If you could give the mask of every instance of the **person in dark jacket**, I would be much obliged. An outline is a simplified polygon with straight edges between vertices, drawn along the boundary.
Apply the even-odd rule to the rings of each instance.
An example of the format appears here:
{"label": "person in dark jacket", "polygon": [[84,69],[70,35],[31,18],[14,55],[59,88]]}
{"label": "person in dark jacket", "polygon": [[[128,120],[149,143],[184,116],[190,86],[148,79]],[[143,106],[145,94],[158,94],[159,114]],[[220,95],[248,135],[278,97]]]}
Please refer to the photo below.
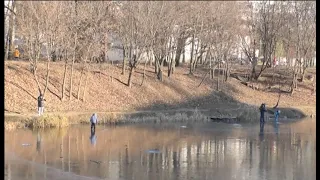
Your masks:
{"label": "person in dark jacket", "polygon": [[38,114],[39,116],[43,114],[44,108],[44,102],[45,100],[42,94],[41,92],[38,98]]}
{"label": "person in dark jacket", "polygon": [[264,118],[264,114],[267,110],[266,111],[266,106],[263,102],[263,105],[262,103],[259,109],[260,111],[260,132],[263,132],[265,120]]}

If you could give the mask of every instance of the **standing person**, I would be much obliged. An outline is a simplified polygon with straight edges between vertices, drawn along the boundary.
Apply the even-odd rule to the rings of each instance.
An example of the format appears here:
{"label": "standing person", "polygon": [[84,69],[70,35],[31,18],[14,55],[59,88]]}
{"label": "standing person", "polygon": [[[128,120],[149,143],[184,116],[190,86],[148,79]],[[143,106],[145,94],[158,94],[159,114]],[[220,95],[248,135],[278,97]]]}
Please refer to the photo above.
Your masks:
{"label": "standing person", "polygon": [[91,126],[91,132],[93,129],[93,132],[95,132],[95,128],[96,124],[98,121],[97,114],[95,113],[91,116],[90,120]]}
{"label": "standing person", "polygon": [[15,60],[18,60],[20,56],[20,53],[17,47],[16,47],[14,52],[14,56]]}
{"label": "standing person", "polygon": [[279,113],[280,115],[280,110],[278,109],[277,108],[274,114],[275,118],[275,123],[278,123]]}
{"label": "standing person", "polygon": [[41,92],[38,98],[38,114],[39,116],[43,114],[44,108],[44,102],[45,100],[42,94]]}
{"label": "standing person", "polygon": [[265,120],[264,118],[264,114],[266,111],[266,107],[264,103],[262,103],[259,109],[260,111],[260,132],[263,132]]}

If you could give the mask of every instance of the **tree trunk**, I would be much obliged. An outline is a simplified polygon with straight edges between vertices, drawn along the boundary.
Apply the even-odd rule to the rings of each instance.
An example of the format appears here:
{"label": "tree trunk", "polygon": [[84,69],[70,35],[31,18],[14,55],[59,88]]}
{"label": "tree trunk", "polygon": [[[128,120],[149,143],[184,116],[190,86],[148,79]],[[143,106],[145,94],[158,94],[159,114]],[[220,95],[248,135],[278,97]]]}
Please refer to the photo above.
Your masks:
{"label": "tree trunk", "polygon": [[194,44],[195,36],[193,33],[192,40],[192,46],[190,56],[190,64],[189,62],[190,68],[189,66],[190,70],[189,68],[189,74],[193,74],[193,58],[194,48],[195,42]]}
{"label": "tree trunk", "polygon": [[147,61],[145,61],[143,72],[143,77],[141,85],[142,86],[145,80],[146,75],[145,71],[147,63]]}
{"label": "tree trunk", "polygon": [[185,58],[185,49],[183,49],[183,56],[182,63],[185,64],[186,63]]}
{"label": "tree trunk", "polygon": [[[169,70],[168,68],[168,77],[172,76],[170,75],[173,74],[175,67],[175,65],[176,61],[172,59],[174,58],[172,57],[170,63],[171,61],[170,68]],[[173,54],[171,55],[173,56]]]}
{"label": "tree trunk", "polygon": [[50,61],[50,57],[47,62],[47,68],[46,81],[45,88],[43,93],[43,97],[44,97],[46,92],[48,88],[49,80],[49,74],[50,70],[49,67]]}
{"label": "tree trunk", "polygon": [[225,60],[225,64],[226,62],[225,67],[225,81],[226,83],[230,75],[230,68],[229,70],[230,66],[229,68],[229,63],[226,57]]}
{"label": "tree trunk", "polygon": [[293,76],[291,86],[291,94],[295,93],[294,92],[294,89],[297,88],[297,84],[296,79],[297,75],[296,68],[296,61],[294,67],[293,72]]}
{"label": "tree trunk", "polygon": [[206,52],[206,55],[204,60],[202,64],[206,64],[209,58],[209,55],[210,51],[209,53],[210,49],[209,48]]}
{"label": "tree trunk", "polygon": [[[215,63],[215,65],[212,65],[212,80],[215,76],[215,69],[218,68],[219,68],[219,63]],[[213,57],[212,62],[217,62],[218,58],[217,57]],[[218,78],[218,75],[217,76]]]}
{"label": "tree trunk", "polygon": [[172,66],[171,73],[172,74],[174,74],[176,67],[176,61],[173,60],[172,64],[171,68]]}
{"label": "tree trunk", "polygon": [[306,71],[308,66],[309,66],[309,61],[305,60],[303,65],[302,74],[302,78],[301,82],[304,82],[305,76]]}
{"label": "tree trunk", "polygon": [[80,91],[82,82],[82,78],[84,73],[84,66],[81,72],[80,79],[78,85],[77,98],[79,101],[80,97]]}
{"label": "tree trunk", "polygon": [[[5,43],[5,54],[4,59],[7,60],[8,60],[9,50],[9,45],[10,29],[11,28],[10,19],[11,18],[8,14],[9,10],[8,9],[11,8],[10,5],[10,3],[6,4],[8,5],[8,8],[6,9],[5,16],[5,21],[8,15],[8,30],[4,32],[6,33],[4,34],[8,35],[4,38],[6,38]],[[10,15],[12,15],[11,13],[10,11]],[[6,21],[5,24],[6,26]]]}
{"label": "tree trunk", "polygon": [[162,73],[163,67],[164,57],[161,57],[159,63],[160,63],[159,66],[158,75],[158,79],[161,81],[163,81],[163,71]]}
{"label": "tree trunk", "polygon": [[230,71],[229,62],[227,65],[226,73],[226,77],[225,81],[229,81],[228,80],[230,76]]}
{"label": "tree trunk", "polygon": [[7,38],[6,38],[5,53],[5,60],[8,60],[9,58],[9,41],[10,31],[8,31]]}
{"label": "tree trunk", "polygon": [[[15,31],[15,16],[12,12],[10,13],[9,30],[10,34],[7,35],[9,35],[8,48],[7,59],[11,59],[14,48]],[[16,13],[16,7],[15,5],[16,1],[14,0],[12,2],[11,0],[12,6],[13,7],[11,7],[14,13]]]}
{"label": "tree trunk", "polygon": [[73,99],[72,98],[73,83],[73,79],[74,67],[74,59],[73,59],[71,67],[71,71],[70,82],[70,87],[69,96],[69,100]]}
{"label": "tree trunk", "polygon": [[[299,69],[299,74],[302,74],[302,70],[304,62],[303,63],[301,59],[300,58]],[[304,61],[305,61],[305,60],[304,59]]]}
{"label": "tree trunk", "polygon": [[158,63],[159,59],[155,56],[154,55],[155,63],[154,62],[155,70],[155,74],[158,74],[159,68],[159,61]]}
{"label": "tree trunk", "polygon": [[65,88],[66,77],[67,71],[67,58],[65,61],[64,75],[63,78],[62,91],[61,100],[64,100]]}
{"label": "tree trunk", "polygon": [[76,55],[77,39],[77,32],[76,32],[74,41],[75,41],[74,51],[73,56],[71,68],[70,84],[69,99],[70,101],[72,98],[73,82],[73,80],[74,67]]}
{"label": "tree trunk", "polygon": [[[220,62],[218,62],[218,69],[217,82],[217,91],[219,91],[220,87],[220,83],[219,85],[220,81],[219,83],[220,79],[219,81],[220,73]],[[214,69],[213,72],[214,74]]]}
{"label": "tree trunk", "polygon": [[152,56],[153,58],[152,54],[152,50],[150,50],[149,53],[149,58],[148,56],[149,60],[150,67],[152,67],[152,60],[153,62]]}
{"label": "tree trunk", "polygon": [[314,81],[313,84],[313,88],[314,86],[313,90],[313,94],[317,93],[316,92],[316,74],[313,81]]}
{"label": "tree trunk", "polygon": [[42,94],[41,87],[37,77],[37,69],[35,68],[33,72],[34,77],[38,87],[39,94]]}
{"label": "tree trunk", "polygon": [[123,60],[122,73],[120,74],[125,75],[125,71],[126,67],[125,69],[126,65],[126,52],[124,46],[123,47]]}
{"label": "tree trunk", "polygon": [[132,66],[131,65],[129,73],[128,84],[127,84],[129,87],[130,89],[132,86],[132,81],[133,77],[132,76],[134,72],[134,67]]}
{"label": "tree trunk", "polygon": [[200,58],[201,57],[197,55],[199,54],[201,47],[199,46],[200,42],[199,39],[197,43],[197,48],[195,50],[195,57],[194,55],[195,58],[193,64],[193,69],[194,71],[197,67],[198,62]]}
{"label": "tree trunk", "polygon": [[83,92],[83,102],[85,102],[86,92],[88,79],[89,73],[90,71],[88,66],[87,72],[86,70],[86,75],[85,84]]}
{"label": "tree trunk", "polygon": [[162,62],[164,57],[159,57],[161,58],[156,58],[155,63],[157,66],[157,74],[156,72],[157,76],[157,79],[161,81],[162,81]]}
{"label": "tree trunk", "polygon": [[174,61],[172,57],[172,40],[170,39],[169,47],[167,55],[168,61],[168,76],[169,78],[172,72],[172,66]]}
{"label": "tree trunk", "polygon": [[[259,73],[258,72],[258,76],[257,74],[254,79],[257,80],[261,77],[262,73],[265,68],[263,70],[261,69]],[[262,66],[264,66],[263,64]]]}
{"label": "tree trunk", "polygon": [[209,54],[210,52],[209,57],[209,64],[210,74],[210,78],[213,79],[214,75],[214,70],[212,64],[212,55],[210,51]]}
{"label": "tree trunk", "polygon": [[171,74],[171,68],[172,70],[171,65],[173,63],[169,62],[168,66],[168,70],[167,75],[169,78]]}
{"label": "tree trunk", "polygon": [[111,73],[111,82],[113,82],[113,75],[114,71],[113,64],[113,60],[111,60],[111,70],[112,68]]}
{"label": "tree trunk", "polygon": [[177,41],[177,48],[176,52],[175,63],[177,67],[180,65],[180,58],[183,51],[185,40],[186,39],[184,39],[180,37],[179,37]]}
{"label": "tree trunk", "polygon": [[[9,54],[11,51],[12,37],[13,21],[13,16],[14,16],[12,12],[10,12],[10,14],[8,18],[9,18],[8,21],[8,29],[6,41],[5,48],[5,60],[8,60],[9,58]],[[8,8],[13,9],[13,6],[15,2],[11,0],[12,4],[8,3]]]}

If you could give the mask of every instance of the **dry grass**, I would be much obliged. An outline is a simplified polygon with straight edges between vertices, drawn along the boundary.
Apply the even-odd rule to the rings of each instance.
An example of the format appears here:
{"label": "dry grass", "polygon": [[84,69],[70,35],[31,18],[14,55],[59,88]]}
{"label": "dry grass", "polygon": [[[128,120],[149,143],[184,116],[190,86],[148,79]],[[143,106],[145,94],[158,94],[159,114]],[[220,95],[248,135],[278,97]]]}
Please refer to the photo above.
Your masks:
{"label": "dry grass", "polygon": [[[189,112],[189,114],[185,112],[167,113],[158,112],[152,113],[138,113],[140,114],[134,113],[98,113],[98,124],[115,124],[138,123],[147,123],[176,122],[203,122],[208,121],[209,118],[206,115],[202,114],[197,108],[190,114]],[[91,114],[87,113],[88,114],[85,114],[70,116],[67,118],[69,119],[71,124],[90,124],[90,121],[89,121]]]}
{"label": "dry grass", "polygon": [[[111,70],[106,69],[101,76],[96,72],[97,68],[89,74],[87,88],[86,101],[78,100],[74,97],[69,102],[69,76],[67,76],[66,95],[66,101],[60,101],[62,87],[63,69],[63,63],[51,63],[50,79],[48,88],[48,92],[46,95],[45,112],[66,112],[75,111],[79,112],[106,111],[131,111],[140,108],[151,106],[157,103],[170,104],[175,104],[183,102],[189,98],[206,95],[212,91],[208,86],[202,86],[197,89],[195,84],[200,82],[199,78],[193,78],[185,75],[185,69],[177,68],[173,77],[169,79],[164,77],[164,82],[158,82],[151,66],[147,68],[147,78],[143,86],[140,86],[142,80],[141,69],[137,69],[133,76],[133,87],[129,88],[123,83],[127,83],[128,73],[121,76],[121,68],[111,66]],[[31,73],[27,70],[28,66],[28,62],[5,62],[5,108],[13,112],[20,112],[25,113],[36,112],[37,103],[36,99],[38,95],[37,86]],[[45,83],[46,72],[46,68],[45,64],[39,63],[39,80],[42,87]],[[73,95],[76,96],[78,88],[78,84],[80,79],[80,70],[76,67],[74,74]],[[114,81],[110,81],[110,71],[113,72]],[[70,72],[70,68],[68,68],[68,75]]]}
{"label": "dry grass", "polygon": [[5,130],[12,131],[10,130],[14,130],[18,128],[23,127],[22,123],[18,122],[5,121],[4,126]]}
{"label": "dry grass", "polygon": [[44,115],[42,116],[33,118],[30,122],[30,127],[35,128],[46,128],[59,127],[57,128],[65,127],[69,126],[69,122],[67,118],[59,115]]}
{"label": "dry grass", "polygon": [[[121,68],[116,66],[110,67],[110,70],[103,64],[103,74],[99,77],[99,73],[92,71],[89,75],[87,90],[86,101],[84,102],[73,97],[72,101],[68,101],[69,87],[69,75],[66,81],[66,100],[60,101],[63,73],[63,63],[52,63],[48,91],[46,95],[45,110],[45,114],[53,114],[45,118],[49,120],[39,119],[35,119],[34,125],[38,127],[50,127],[67,126],[59,123],[64,115],[69,120],[63,121],[71,124],[88,123],[92,112],[106,112],[98,114],[100,120],[98,124],[108,124],[144,122],[172,122],[195,121],[207,121],[207,117],[236,117],[243,121],[254,121],[258,116],[258,110],[254,107],[259,107],[262,102],[266,103],[268,108],[274,106],[278,98],[278,93],[254,90],[242,84],[237,80],[230,77],[228,82],[221,85],[221,92],[217,92],[215,80],[207,78],[200,87],[197,87],[205,73],[199,67],[193,76],[186,75],[187,71],[187,67],[177,67],[174,74],[170,79],[165,76],[163,82],[157,81],[152,67],[147,67],[147,77],[144,85],[140,86],[142,78],[141,71],[141,67],[139,67],[133,76],[133,87],[129,88],[123,83],[127,82],[128,74],[121,76]],[[29,63],[25,62],[17,62],[5,61],[5,108],[10,112],[19,112],[26,116],[33,116],[36,112],[37,103],[36,99],[38,95],[37,86],[31,73],[28,71]],[[305,113],[315,115],[315,96],[311,95],[312,83],[307,81],[298,85],[299,89],[293,95],[283,94],[280,101],[279,107],[286,108],[296,107]],[[154,113],[151,115],[136,116],[132,114],[120,113],[109,113],[112,112],[118,112],[142,110],[164,110],[172,108],[195,109],[193,113],[178,112],[173,114],[163,113]],[[73,94],[75,95],[78,89],[78,84],[80,77],[80,69],[76,63],[74,78],[74,83]],[[39,63],[39,79],[42,86],[45,84],[46,68],[45,64]],[[5,129],[11,129],[15,126],[23,126],[29,123],[24,121],[20,123],[6,122]],[[208,109],[212,110],[210,115],[203,115],[196,107],[200,109]],[[240,107],[244,104],[251,104],[235,111],[235,106]],[[110,72],[115,73],[113,74],[114,80],[110,81]],[[217,108],[220,108],[224,110],[215,111]],[[33,122],[34,118],[27,121]],[[70,72],[70,68],[68,68],[68,75]],[[308,74],[315,74],[313,71]],[[237,71],[241,71],[240,67]],[[61,114],[60,118],[57,114]]]}
{"label": "dry grass", "polygon": [[185,112],[178,112],[173,114],[167,113],[156,113],[153,115],[143,115],[139,117],[123,116],[117,121],[120,123],[155,123],[174,122],[205,122],[209,120],[209,118],[205,115],[203,114],[196,108],[192,113],[191,115]]}
{"label": "dry grass", "polygon": [[[190,100],[207,96],[208,98],[203,99],[199,108],[216,107],[222,104],[227,104],[230,100],[227,98],[220,98],[221,94],[216,91],[216,83],[207,78],[201,86],[197,87],[201,80],[204,73],[202,70],[198,69],[193,76],[186,75],[187,69],[183,67],[177,67],[174,74],[170,79],[165,76],[163,82],[157,81],[154,73],[152,67],[147,67],[147,78],[144,85],[140,86],[142,78],[140,67],[133,75],[133,87],[129,88],[123,83],[127,83],[128,74],[121,76],[121,68],[115,66],[110,68],[114,74],[114,81],[110,81],[109,71],[105,70],[101,76],[95,71],[89,74],[86,101],[84,102],[73,97],[73,100],[68,101],[69,88],[69,84],[66,85],[66,101],[60,101],[63,73],[64,68],[62,63],[51,63],[52,70],[49,83],[48,92],[46,95],[45,112],[82,112],[103,111],[107,112],[114,111],[133,111],[137,109],[152,107],[156,104],[162,104],[171,105],[188,102],[190,101],[189,105],[192,109],[196,107]],[[28,66],[28,62],[5,62],[5,106],[9,111],[16,112],[28,113],[32,112],[36,113],[36,99],[38,95],[37,86],[31,73],[27,70]],[[263,101],[268,105],[275,105],[279,93],[273,92],[257,91],[243,85],[236,79],[230,78],[226,84],[221,84],[221,90],[227,94],[232,99],[240,102],[259,106]],[[294,95],[283,94],[280,102],[280,106],[287,107],[298,105],[303,106],[315,106],[315,95],[311,96],[312,84],[307,81],[298,85],[299,89]],[[76,64],[73,94],[76,95],[78,88],[78,84],[80,77],[80,72]],[[45,84],[45,64],[40,63],[39,68],[40,82],[42,86]],[[66,82],[70,80],[68,75]],[[69,68],[67,73],[71,73]],[[234,72],[238,71],[235,68]]]}
{"label": "dry grass", "polygon": [[259,112],[258,108],[251,106],[247,105],[249,106],[244,107],[240,112],[239,110],[239,115],[236,117],[238,118],[240,122],[254,122],[258,120],[259,120],[260,115]]}

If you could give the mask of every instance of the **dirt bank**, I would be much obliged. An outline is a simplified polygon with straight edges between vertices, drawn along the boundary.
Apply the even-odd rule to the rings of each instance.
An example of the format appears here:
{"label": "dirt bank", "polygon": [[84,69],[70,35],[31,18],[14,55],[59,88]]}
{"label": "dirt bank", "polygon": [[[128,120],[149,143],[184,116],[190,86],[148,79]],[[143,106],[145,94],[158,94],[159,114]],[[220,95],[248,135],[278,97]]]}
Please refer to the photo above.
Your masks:
{"label": "dirt bank", "polygon": [[[268,80],[267,76],[263,77],[261,81],[256,83],[260,86],[259,91],[244,85],[238,80],[234,78],[230,78],[226,83],[220,85],[220,92],[216,91],[216,79],[212,80],[208,78],[198,87],[205,72],[199,69],[193,76],[187,74],[188,70],[187,67],[178,67],[171,78],[164,77],[163,83],[157,80],[152,66],[146,69],[146,80],[141,86],[143,70],[139,67],[133,76],[133,87],[130,88],[125,85],[129,74],[121,75],[121,66],[116,66],[104,65],[100,67],[92,66],[88,78],[88,84],[86,90],[86,98],[84,102],[81,97],[77,99],[78,86],[80,78],[80,67],[76,66],[74,77],[73,96],[71,101],[69,101],[69,79],[70,67],[68,67],[65,100],[61,101],[62,84],[64,67],[62,63],[52,63],[50,67],[51,70],[48,91],[45,96],[46,100],[45,107],[46,113],[61,114],[76,114],[96,112],[100,112],[104,113],[113,112],[160,111],[186,109],[195,110],[196,108],[206,110],[208,117],[217,114],[223,115],[221,111],[230,109],[229,115],[232,116],[232,111],[236,111],[235,109],[249,105],[249,107],[258,107],[262,102],[266,103],[268,107],[273,107],[276,103],[278,99],[278,92],[270,90],[262,86],[272,86]],[[36,83],[30,71],[28,62],[5,62],[5,105],[6,119],[10,116],[30,117],[36,115],[37,100],[38,93]],[[279,107],[287,109],[296,109],[306,115],[315,115],[315,95],[310,94],[313,88],[311,81],[306,80],[305,82],[299,82],[297,91],[292,95],[282,92]],[[43,88],[45,82],[46,68],[45,64],[40,63],[38,68],[39,80]],[[235,68],[231,73],[238,73],[244,70]],[[287,88],[284,84],[281,89],[285,90]],[[309,74],[315,74],[315,71],[310,71]],[[289,79],[283,81],[288,84]],[[81,95],[84,89],[80,89]],[[100,68],[102,72],[97,71]]]}

